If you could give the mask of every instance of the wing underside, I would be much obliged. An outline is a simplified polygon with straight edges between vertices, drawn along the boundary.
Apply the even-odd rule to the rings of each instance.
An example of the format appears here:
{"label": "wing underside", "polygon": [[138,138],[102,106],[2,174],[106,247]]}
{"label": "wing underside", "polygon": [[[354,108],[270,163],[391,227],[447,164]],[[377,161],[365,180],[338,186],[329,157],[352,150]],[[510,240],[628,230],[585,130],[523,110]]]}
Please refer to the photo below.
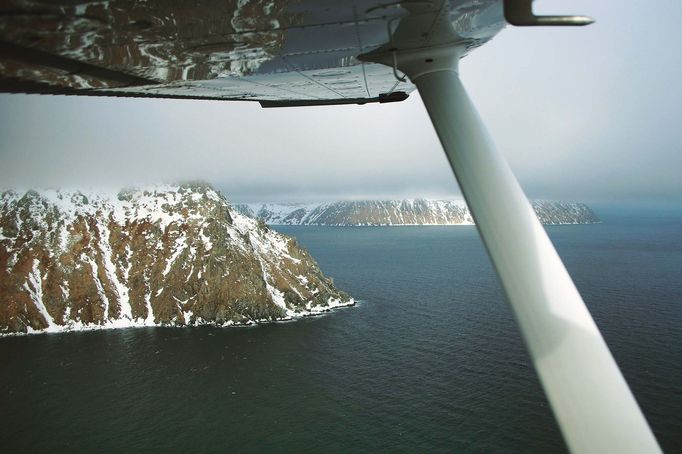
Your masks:
{"label": "wing underside", "polygon": [[[264,106],[334,104],[401,101],[415,88],[408,80],[399,80],[393,68],[381,64],[360,61],[357,57],[387,44],[399,19],[409,13],[409,8],[420,7],[423,14],[430,14],[430,2],[414,1],[382,3],[376,0],[336,1],[209,0],[195,1],[138,1],[126,0],[92,1],[67,0],[61,2],[10,0],[0,5],[0,92],[111,96],[260,101]],[[450,17],[454,27],[470,48],[477,47],[492,37],[505,25],[498,0],[454,1],[450,2]]]}

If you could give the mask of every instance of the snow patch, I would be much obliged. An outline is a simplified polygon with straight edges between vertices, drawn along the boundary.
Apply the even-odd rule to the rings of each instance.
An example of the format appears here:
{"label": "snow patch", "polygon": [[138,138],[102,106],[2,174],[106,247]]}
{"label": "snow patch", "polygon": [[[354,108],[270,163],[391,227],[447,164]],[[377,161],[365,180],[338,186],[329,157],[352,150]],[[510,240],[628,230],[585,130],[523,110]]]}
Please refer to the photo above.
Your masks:
{"label": "snow patch", "polygon": [[53,331],[57,325],[55,324],[53,319],[47,310],[46,306],[44,305],[42,287],[42,277],[39,268],[40,261],[34,258],[32,269],[28,276],[28,280],[24,285],[25,290],[29,293],[32,301],[37,309],[44,319],[48,326],[46,331]]}

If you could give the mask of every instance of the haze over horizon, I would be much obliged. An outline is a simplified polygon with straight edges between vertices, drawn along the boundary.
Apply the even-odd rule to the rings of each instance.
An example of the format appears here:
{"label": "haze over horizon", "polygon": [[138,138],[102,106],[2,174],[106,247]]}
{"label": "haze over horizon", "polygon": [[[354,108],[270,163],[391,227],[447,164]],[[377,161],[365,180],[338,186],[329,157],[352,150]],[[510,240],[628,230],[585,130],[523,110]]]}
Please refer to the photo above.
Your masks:
{"label": "haze over horizon", "polygon": [[[121,185],[197,179],[209,181],[235,202],[308,202],[347,199],[462,198],[418,94],[414,91],[407,101],[395,104],[277,109],[261,109],[258,103],[11,95],[0,95],[0,186],[40,186]],[[489,43],[471,53],[461,63],[462,79],[498,147],[503,151],[529,197],[590,202],[628,201],[682,204],[682,147],[677,124],[682,115],[682,61],[677,34],[678,17],[682,17],[682,4],[668,0],[651,5],[580,1],[564,2],[547,0],[535,3],[538,14],[572,12],[594,16],[598,22],[585,28],[508,28]]]}

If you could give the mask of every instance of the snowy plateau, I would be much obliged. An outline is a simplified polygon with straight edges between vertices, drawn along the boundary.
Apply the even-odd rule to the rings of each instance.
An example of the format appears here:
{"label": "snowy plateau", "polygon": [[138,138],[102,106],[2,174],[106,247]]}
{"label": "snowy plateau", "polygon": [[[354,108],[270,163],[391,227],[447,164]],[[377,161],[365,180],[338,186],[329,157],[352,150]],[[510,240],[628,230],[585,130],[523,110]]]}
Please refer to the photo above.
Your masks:
{"label": "snowy plateau", "polygon": [[208,324],[227,326],[288,319],[321,313],[336,307],[355,304],[353,299],[335,288],[332,280],[324,276],[311,256],[291,238],[273,231],[263,223],[238,213],[219,192],[202,182],[178,185],[158,186],[109,193],[75,190],[5,191],[0,193],[0,334],[50,332],[140,326],[178,326]]}
{"label": "snowy plateau", "polygon": [[[474,221],[464,200],[435,200],[411,199],[405,200],[371,201],[347,201],[313,204],[238,204],[234,207],[243,214],[260,219],[270,225],[315,225],[338,226],[381,226],[404,225],[473,225]],[[536,200],[531,203],[541,222],[546,225],[567,224],[587,224],[601,222],[588,206],[582,203]]]}

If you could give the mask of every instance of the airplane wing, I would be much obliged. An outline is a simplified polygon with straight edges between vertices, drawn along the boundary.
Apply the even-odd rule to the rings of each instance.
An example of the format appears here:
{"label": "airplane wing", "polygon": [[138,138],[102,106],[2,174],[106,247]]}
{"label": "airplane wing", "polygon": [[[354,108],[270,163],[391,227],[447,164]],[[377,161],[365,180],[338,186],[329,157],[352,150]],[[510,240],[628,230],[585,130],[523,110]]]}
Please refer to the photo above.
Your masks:
{"label": "airplane wing", "polygon": [[264,107],[402,101],[415,89],[419,91],[514,313],[534,365],[569,448],[574,452],[660,452],[657,442],[570,277],[502,154],[496,149],[459,79],[459,62],[470,50],[487,42],[506,25],[588,25],[592,20],[582,16],[534,16],[531,0],[281,0],[166,0],[148,1],[120,0],[90,1],[6,0],[0,7],[0,92],[104,96],[180,98],[261,102]]}
{"label": "airplane wing", "polygon": [[[151,1],[147,2],[128,0],[42,2],[7,0],[0,7],[0,92],[102,96],[182,98],[222,100],[259,101],[265,106],[339,104],[402,101],[416,88],[410,81],[397,79],[392,68],[382,64],[358,60],[358,56],[374,50],[389,42],[400,19],[410,14],[409,7],[420,6],[423,17],[428,17],[440,9],[440,2],[416,1],[382,3],[376,0],[331,1],[251,0]],[[501,3],[496,0],[453,1],[448,16],[468,49],[480,46],[505,26]]]}

